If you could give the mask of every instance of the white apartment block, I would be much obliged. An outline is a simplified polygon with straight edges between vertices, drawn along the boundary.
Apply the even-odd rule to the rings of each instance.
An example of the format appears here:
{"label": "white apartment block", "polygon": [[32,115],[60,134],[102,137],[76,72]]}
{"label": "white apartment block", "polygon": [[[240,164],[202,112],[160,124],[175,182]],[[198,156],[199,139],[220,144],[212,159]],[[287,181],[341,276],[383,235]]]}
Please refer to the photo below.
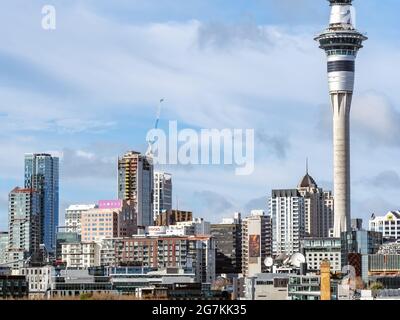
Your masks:
{"label": "white apartment block", "polygon": [[172,209],[172,175],[168,173],[155,171],[154,174],[154,183],[153,206],[153,211],[154,221],[157,217],[161,212]]}
{"label": "white apartment block", "polygon": [[28,282],[29,288],[29,297],[33,299],[37,298],[39,299],[43,298],[51,287],[52,276],[54,275],[55,271],[54,267],[50,266],[46,266],[42,267],[29,267],[20,269],[20,274],[25,275]]}
{"label": "white apartment block", "polygon": [[369,230],[372,231],[381,232],[383,237],[383,238],[387,239],[396,240],[400,238],[400,211],[389,211],[386,215],[382,216],[378,216],[372,215],[369,221]]}
{"label": "white apartment block", "polygon": [[265,214],[264,211],[258,210],[253,210],[250,216],[243,219],[242,222],[242,272],[245,277],[250,277],[266,271],[266,267],[264,264],[264,259],[272,254],[271,242],[272,237],[271,230],[271,217]]}
{"label": "white apartment block", "polygon": [[307,238],[302,241],[302,252],[306,259],[307,266],[308,270],[319,271],[321,263],[325,260],[329,260],[332,273],[333,272],[341,272],[341,238]]}
{"label": "white apartment block", "polygon": [[272,220],[272,249],[275,256],[283,253],[290,255],[300,251],[300,241],[304,238],[305,232],[305,206],[304,199],[297,189],[291,189],[287,190],[272,190],[272,196],[269,200],[269,210]]}
{"label": "white apartment block", "polygon": [[118,239],[103,239],[98,243],[100,247],[100,265],[103,266],[115,266],[117,265],[116,261],[115,248],[116,243],[118,243]]}
{"label": "white apartment block", "polygon": [[65,220],[66,232],[75,232],[81,235],[81,221],[82,213],[84,213],[91,209],[94,209],[98,206],[95,204],[76,204],[74,205],[70,205],[66,210],[65,216]]}
{"label": "white apartment block", "polygon": [[84,269],[86,268],[100,266],[100,244],[93,242],[83,242],[79,243],[68,243],[62,244],[62,261],[66,263],[67,267],[70,268]]}

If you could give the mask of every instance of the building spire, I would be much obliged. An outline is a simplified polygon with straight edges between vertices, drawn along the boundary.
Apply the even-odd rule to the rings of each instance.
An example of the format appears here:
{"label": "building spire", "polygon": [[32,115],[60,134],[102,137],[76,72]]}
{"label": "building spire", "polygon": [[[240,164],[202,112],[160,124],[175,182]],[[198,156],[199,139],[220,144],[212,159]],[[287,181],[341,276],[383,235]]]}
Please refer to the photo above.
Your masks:
{"label": "building spire", "polygon": [[308,175],[309,174],[308,161],[308,157],[306,157],[306,174]]}

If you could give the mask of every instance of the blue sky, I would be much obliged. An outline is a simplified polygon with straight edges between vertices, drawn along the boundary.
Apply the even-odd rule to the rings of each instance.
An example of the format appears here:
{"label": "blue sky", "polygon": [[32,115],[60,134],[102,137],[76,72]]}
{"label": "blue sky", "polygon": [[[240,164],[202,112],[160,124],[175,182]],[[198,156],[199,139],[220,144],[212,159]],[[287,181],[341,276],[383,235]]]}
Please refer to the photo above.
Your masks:
{"label": "blue sky", "polygon": [[[157,102],[160,97],[166,98],[159,126],[165,129],[168,120],[178,120],[180,128],[254,128],[256,133],[255,170],[253,176],[237,177],[231,167],[194,166],[173,166],[160,168],[173,173],[174,199],[179,198],[179,206],[215,222],[237,210],[246,215],[250,209],[266,209],[267,197],[273,188],[291,188],[296,186],[304,173],[305,158],[310,157],[310,173],[323,188],[332,188],[332,165],[331,120],[326,75],[325,57],[312,38],[328,24],[329,8],[326,0],[101,0],[39,1],[14,0],[3,1],[0,16],[0,228],[7,228],[7,195],[12,188],[23,183],[23,155],[27,152],[52,152],[61,156],[60,213],[62,217],[67,204],[93,202],[99,199],[116,197],[116,162],[119,155],[131,149],[145,151],[145,135],[154,123]],[[370,37],[358,58],[356,88],[352,113],[352,215],[367,219],[373,211],[379,214],[400,207],[399,146],[400,94],[397,72],[400,68],[398,13],[400,4],[397,0],[354,0],[357,11],[357,27]],[[47,4],[55,5],[57,12],[57,30],[45,32],[41,27],[41,8]]]}

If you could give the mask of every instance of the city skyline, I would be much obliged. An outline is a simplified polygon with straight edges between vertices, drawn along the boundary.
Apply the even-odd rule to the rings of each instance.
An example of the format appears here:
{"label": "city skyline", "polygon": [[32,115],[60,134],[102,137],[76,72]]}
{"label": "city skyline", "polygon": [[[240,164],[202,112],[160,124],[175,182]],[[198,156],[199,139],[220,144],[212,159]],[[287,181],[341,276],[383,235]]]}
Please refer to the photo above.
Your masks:
{"label": "city skyline", "polygon": [[[58,16],[57,28],[51,35],[40,29],[40,3],[33,1],[24,12],[17,12],[19,0],[0,13],[3,23],[12,25],[10,16],[19,17],[15,40],[8,34],[2,34],[4,40],[0,47],[0,66],[5,67],[5,78],[1,78],[0,122],[3,126],[0,177],[0,230],[7,229],[7,198],[10,190],[23,183],[23,154],[31,152],[47,152],[60,156],[60,218],[64,217],[65,207],[75,203],[92,203],[104,198],[117,198],[117,158],[129,150],[146,151],[145,135],[154,122],[157,102],[161,96],[166,98],[159,126],[164,127],[168,120],[177,119],[182,127],[197,128],[248,127],[256,129],[256,160],[255,173],[247,177],[236,177],[230,168],[204,166],[155,168],[172,173],[174,181],[174,205],[178,196],[181,207],[209,220],[218,221],[236,211],[248,214],[251,209],[267,209],[267,199],[272,189],[296,187],[304,173],[304,158],[310,157],[310,173],[324,189],[332,190],[332,156],[330,130],[330,113],[323,56],[311,38],[325,27],[328,13],[326,0],[312,7],[313,1],[300,1],[295,5],[283,0],[279,6],[269,0],[248,5],[242,2],[223,13],[218,12],[217,6],[193,1],[180,7],[172,6],[168,16],[150,2],[129,7],[132,18],[121,12],[128,6],[122,1],[109,8],[105,2],[78,4],[74,0],[67,6],[55,2]],[[400,194],[400,181],[396,162],[399,152],[396,140],[399,96],[393,71],[398,64],[397,44],[392,42],[398,34],[393,12],[400,4],[388,1],[372,20],[362,19],[377,5],[372,1],[356,1],[359,29],[368,31],[368,49],[359,58],[353,111],[352,154],[352,216],[367,219],[373,211],[380,215],[400,207],[395,200]],[[111,55],[120,58],[119,62],[102,63]],[[379,109],[381,113],[373,124],[369,117]],[[106,40],[104,46],[96,36],[102,32]],[[135,39],[136,43],[126,43],[125,39]],[[90,48],[82,42],[89,38]],[[146,63],[146,59],[152,60],[152,66]]]}

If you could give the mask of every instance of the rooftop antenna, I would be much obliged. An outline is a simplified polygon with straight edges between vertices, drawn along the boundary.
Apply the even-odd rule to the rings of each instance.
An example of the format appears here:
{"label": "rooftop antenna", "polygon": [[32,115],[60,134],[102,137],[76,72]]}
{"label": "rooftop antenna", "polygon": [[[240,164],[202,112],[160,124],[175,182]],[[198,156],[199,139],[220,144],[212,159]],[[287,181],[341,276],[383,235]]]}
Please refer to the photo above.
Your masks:
{"label": "rooftop antenna", "polygon": [[308,175],[309,174],[308,163],[308,157],[306,157],[306,174]]}
{"label": "rooftop antenna", "polygon": [[[163,103],[165,99],[163,98],[159,100],[159,102],[156,115],[156,119],[154,127],[154,129],[158,129],[159,119],[160,121],[162,103]],[[151,157],[153,157],[153,145],[155,142],[155,140],[150,140],[150,139],[146,142],[148,142],[148,147],[146,152],[146,156]]]}

